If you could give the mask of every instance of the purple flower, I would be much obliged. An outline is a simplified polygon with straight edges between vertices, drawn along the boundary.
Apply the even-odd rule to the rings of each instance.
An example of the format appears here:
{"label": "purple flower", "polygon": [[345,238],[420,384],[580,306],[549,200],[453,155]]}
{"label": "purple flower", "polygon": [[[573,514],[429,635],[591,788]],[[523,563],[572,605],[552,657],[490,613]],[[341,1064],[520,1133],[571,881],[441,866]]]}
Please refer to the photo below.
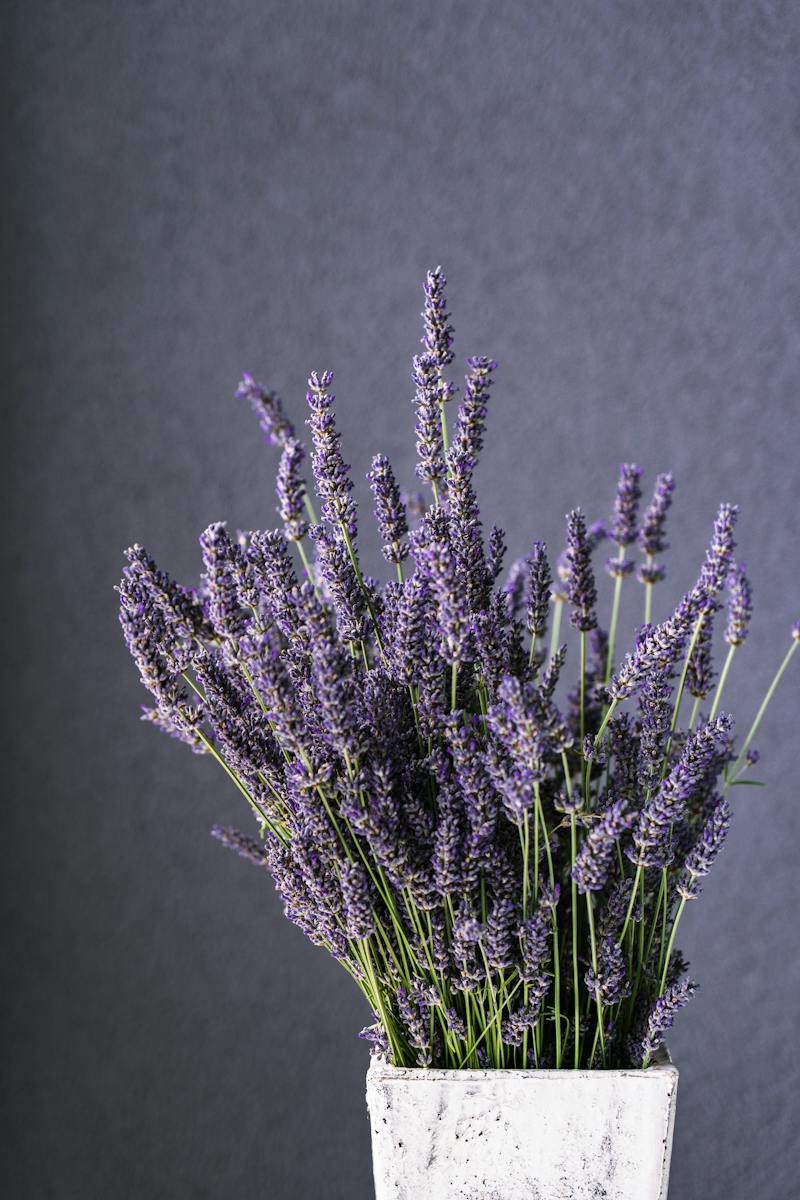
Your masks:
{"label": "purple flower", "polygon": [[417,562],[428,581],[437,606],[437,622],[442,655],[447,663],[458,663],[466,657],[469,638],[469,622],[463,595],[462,581],[459,576],[457,561],[450,542],[447,518],[441,509],[435,509],[426,516],[414,538],[414,551]]}
{"label": "purple flower", "polygon": [[552,577],[547,556],[546,546],[543,542],[535,541],[533,547],[529,562],[530,579],[528,592],[527,617],[527,630],[532,637],[542,638],[546,632],[551,597]]}
{"label": "purple flower", "polygon": [[283,446],[289,441],[295,439],[295,429],[284,413],[282,402],[276,393],[268,391],[254,381],[250,375],[244,374],[237,389],[236,398],[248,400],[268,441],[274,445]]}
{"label": "purple flower", "polygon": [[704,828],[700,838],[687,856],[676,887],[679,894],[687,901],[698,898],[700,891],[699,880],[708,874],[722,847],[726,838],[731,818],[731,809],[725,796],[719,798]]}
{"label": "purple flower", "polygon": [[744,564],[733,563],[728,573],[726,582],[728,595],[728,618],[725,638],[730,646],[740,646],[746,638],[752,613],[752,592]]}
{"label": "purple flower", "polygon": [[421,1004],[412,998],[403,986],[397,989],[396,995],[398,1012],[407,1034],[409,1043],[417,1052],[417,1065],[423,1067],[429,1066],[432,1060],[431,1055],[432,1048],[430,1036],[430,1023],[428,1017],[429,1005]]}
{"label": "purple flower", "polygon": [[504,532],[499,526],[493,526],[489,536],[488,559],[488,570],[492,584],[496,582],[502,571],[505,554],[507,549]]}
{"label": "purple flower", "polygon": [[646,680],[641,690],[639,699],[640,709],[637,776],[639,787],[645,792],[650,790],[658,783],[670,730],[672,714],[672,687],[665,676],[653,673]]}
{"label": "purple flower", "polygon": [[165,572],[161,571],[142,546],[135,545],[126,551],[128,564],[124,572],[124,584],[140,591],[148,606],[152,606],[152,613],[158,612],[158,618],[161,628],[161,640],[166,652],[180,669],[187,664],[197,638],[214,636],[206,620],[202,606],[195,593],[175,583]]}
{"label": "purple flower", "polygon": [[[604,941],[610,938],[616,938],[621,930],[630,905],[631,892],[633,887],[633,879],[625,878],[616,881],[609,891],[606,901],[600,912],[597,923],[597,932],[599,940]],[[640,902],[636,902],[630,915],[632,921],[639,922],[642,918],[642,910]]]}
{"label": "purple flower", "polygon": [[496,830],[499,805],[499,798],[487,771],[480,736],[479,722],[466,720],[460,715],[452,715],[446,722],[447,736],[457,784],[463,803],[467,827],[467,835],[463,853],[464,882],[469,889],[478,887],[480,871],[486,869],[488,852]]}
{"label": "purple flower", "polygon": [[269,857],[264,845],[232,828],[225,828],[215,824],[211,830],[212,836],[224,845],[233,850],[242,857],[259,866],[268,865]]}
{"label": "purple flower", "polygon": [[[636,525],[641,491],[640,485],[641,469],[634,464],[624,463],[620,465],[620,478],[617,488],[613,518],[607,530],[607,537],[616,543],[620,550],[629,545],[636,539],[637,533]],[[607,572],[613,576],[621,576],[631,573],[634,565],[632,561],[621,558],[607,560],[605,565]]]}
{"label": "purple flower", "polygon": [[487,357],[474,357],[467,360],[469,369],[466,379],[464,399],[459,411],[455,434],[448,459],[448,465],[452,471],[454,462],[460,461],[463,470],[471,476],[483,445],[489,395],[492,382],[491,376],[498,364]]}
{"label": "purple flower", "polygon": [[373,459],[371,469],[367,477],[370,482],[375,504],[375,514],[382,543],[382,552],[386,561],[397,564],[402,563],[407,554],[407,542],[408,528],[405,510],[389,459],[383,455],[376,455]]}
{"label": "purple flower", "polygon": [[388,636],[385,640],[388,657],[388,667],[394,679],[408,688],[417,683],[424,672],[429,656],[428,635],[428,621],[430,613],[430,592],[427,580],[420,575],[415,575],[398,588],[397,596],[393,609],[393,621]]}
{"label": "purple flower", "polygon": [[708,548],[698,584],[705,594],[712,597],[722,590],[731,567],[733,551],[735,547],[733,532],[738,515],[738,506],[729,504],[722,504],[715,520],[712,539]]}
{"label": "purple flower", "polygon": [[646,1016],[644,1023],[643,1036],[630,1047],[631,1060],[638,1066],[647,1066],[655,1053],[663,1043],[667,1030],[672,1027],[676,1015],[689,1001],[698,989],[694,981],[674,982],[666,991],[654,1001]]}
{"label": "purple flower", "polygon": [[415,431],[418,460],[416,471],[418,477],[435,485],[441,482],[446,476],[440,406],[449,398],[449,391],[440,381],[437,371],[436,361],[430,353],[414,357],[412,375],[415,386],[414,402],[416,413]]}
{"label": "purple flower", "polygon": [[204,708],[190,701],[179,680],[179,665],[165,652],[162,640],[165,628],[165,621],[153,598],[137,581],[129,576],[123,578],[119,587],[120,601],[120,620],[126,645],[138,669],[143,684],[155,699],[159,718],[172,733],[196,748],[199,739],[197,728],[204,715]]}
{"label": "purple flower", "polygon": [[587,990],[594,999],[605,1006],[615,1005],[631,994],[631,984],[626,974],[625,956],[622,948],[614,937],[607,937],[602,941],[598,953],[597,970],[590,968],[585,975],[585,982]]}
{"label": "purple flower", "polygon": [[[675,486],[673,477],[669,472],[657,476],[653,497],[644,514],[637,541],[642,551],[649,556],[655,556],[664,552],[669,547],[664,535],[667,511],[670,507]],[[653,582],[651,579],[644,582]]]}
{"label": "purple flower", "polygon": [[447,281],[440,265],[427,273],[424,286],[425,302],[423,313],[424,331],[422,343],[440,369],[450,363],[453,358],[452,344],[453,338],[453,328],[449,321],[450,314],[446,309],[445,289]]}
{"label": "purple flower", "polygon": [[435,886],[442,898],[459,893],[463,886],[463,834],[461,809],[453,789],[443,784],[438,791],[438,821],[435,834],[433,861],[433,873]]}
{"label": "purple flower", "polygon": [[364,592],[357,578],[345,543],[336,533],[318,525],[311,528],[310,535],[318,554],[320,575],[335,610],[338,630],[343,641],[351,644],[359,642],[366,636],[368,613]]}
{"label": "purple flower", "polygon": [[467,605],[472,612],[485,610],[490,603],[493,580],[484,552],[482,528],[477,500],[472,483],[469,462],[465,455],[457,452],[455,446],[449,457],[450,471],[446,507],[448,539],[454,555],[456,570],[466,596]]}
{"label": "purple flower", "polygon": [[317,492],[322,503],[322,515],[332,526],[344,528],[351,539],[355,539],[357,531],[356,507],[351,494],[353,485],[349,473],[349,466],[344,462],[339,445],[341,436],[336,427],[332,405],[335,398],[329,391],[333,378],[333,372],[313,373],[309,376],[307,398],[311,414],[307,422],[311,430],[314,449],[312,457],[312,466]]}
{"label": "purple flower", "polygon": [[694,593],[687,593],[675,613],[659,625],[647,628],[634,651],[628,654],[621,667],[613,677],[608,688],[609,696],[613,699],[621,700],[635,693],[650,675],[666,673],[671,674],[687,642],[698,611],[699,597]]}
{"label": "purple flower", "polygon": [[517,622],[524,605],[526,607],[529,588],[529,562],[527,558],[519,558],[514,561],[509,569],[503,589],[503,593],[507,598],[507,603],[510,619]]}
{"label": "purple flower", "polygon": [[708,722],[689,737],[678,761],[671,769],[655,793],[645,802],[633,834],[633,846],[625,850],[631,861],[642,867],[663,867],[670,864],[674,855],[672,827],[682,820],[687,806],[707,772],[718,750],[718,744],[728,737],[730,726],[730,718],[723,716]]}
{"label": "purple flower", "polygon": [[277,475],[276,490],[278,501],[278,512],[284,524],[284,528],[287,539],[294,542],[300,541],[305,536],[308,526],[303,514],[306,491],[305,483],[300,474],[300,469],[305,453],[300,442],[293,438],[287,438],[284,443]]}
{"label": "purple flower", "polygon": [[591,563],[591,551],[587,537],[585,520],[581,511],[577,508],[567,515],[566,581],[568,598],[573,608],[571,623],[582,632],[588,632],[596,627],[597,620],[594,608],[597,598],[593,569]]}
{"label": "purple flower", "polygon": [[624,801],[616,800],[607,807],[592,826],[576,858],[570,875],[581,893],[602,890],[605,886],[618,841],[624,832],[631,826],[632,817],[626,810]]}
{"label": "purple flower", "polygon": [[287,638],[294,637],[298,628],[298,619],[295,599],[298,588],[298,580],[287,549],[285,538],[280,532],[253,533],[247,553],[248,563],[253,573],[265,620],[273,622],[280,632]]}
{"label": "purple flower", "polygon": [[541,992],[543,998],[549,986],[549,977],[545,974],[551,952],[553,923],[552,916],[557,897],[545,890],[533,914],[522,923],[518,930],[518,936],[520,944],[520,962],[519,973],[522,980]]}
{"label": "purple flower", "polygon": [[714,674],[712,654],[713,638],[713,622],[717,605],[711,600],[705,607],[705,618],[698,632],[692,652],[687,665],[686,686],[690,694],[700,699],[705,698],[713,688]]}
{"label": "purple flower", "polygon": [[240,603],[237,577],[241,561],[241,552],[230,540],[223,522],[218,522],[210,525],[200,537],[205,573],[206,606],[209,620],[215,633],[223,642],[236,641],[246,630],[249,618]]}
{"label": "purple flower", "polygon": [[340,880],[343,900],[345,931],[348,938],[360,940],[370,937],[375,929],[375,920],[374,907],[375,901],[374,890],[363,864],[357,861],[351,862],[347,861],[342,866]]}

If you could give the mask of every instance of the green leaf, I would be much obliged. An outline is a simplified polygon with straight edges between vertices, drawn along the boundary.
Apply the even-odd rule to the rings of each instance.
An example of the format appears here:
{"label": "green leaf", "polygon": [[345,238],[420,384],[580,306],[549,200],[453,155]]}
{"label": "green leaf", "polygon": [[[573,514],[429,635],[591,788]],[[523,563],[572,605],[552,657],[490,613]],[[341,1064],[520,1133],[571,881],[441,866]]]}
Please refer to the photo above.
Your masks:
{"label": "green leaf", "polygon": [[748,786],[763,787],[767,786],[765,782],[754,780],[735,780],[731,782],[730,786]]}

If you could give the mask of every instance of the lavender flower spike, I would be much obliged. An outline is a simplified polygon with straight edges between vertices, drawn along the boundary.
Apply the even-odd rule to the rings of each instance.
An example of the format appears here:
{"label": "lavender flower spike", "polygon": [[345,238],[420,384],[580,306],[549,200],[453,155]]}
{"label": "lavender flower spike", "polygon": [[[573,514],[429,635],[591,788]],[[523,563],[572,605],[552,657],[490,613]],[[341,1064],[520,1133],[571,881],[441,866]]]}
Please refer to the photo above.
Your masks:
{"label": "lavender flower spike", "polygon": [[295,438],[295,430],[290,420],[285,416],[281,399],[276,393],[265,390],[261,385],[256,383],[250,375],[244,374],[237,389],[236,398],[248,400],[269,443],[283,447],[286,442]]}
{"label": "lavender flower spike", "polygon": [[633,652],[629,653],[620,668],[610,681],[608,692],[612,699],[620,700],[634,694],[647,678],[656,673],[671,673],[677,660],[684,648],[697,615],[698,601],[694,593],[687,593],[675,613],[656,627],[646,627],[646,631]]}
{"label": "lavender flower spike", "polygon": [[493,382],[491,376],[498,364],[487,357],[480,356],[467,359],[469,369],[466,379],[464,398],[459,410],[455,435],[448,459],[448,466],[459,460],[469,476],[474,471],[483,443],[490,390]]}
{"label": "lavender flower spike", "polygon": [[305,484],[300,474],[300,467],[306,454],[300,442],[294,438],[286,438],[279,465],[276,482],[276,492],[278,500],[278,513],[283,521],[285,534],[288,540],[299,543],[305,535],[309,526],[303,514],[306,491]]}
{"label": "lavender flower spike", "polygon": [[593,569],[591,563],[591,552],[587,537],[585,519],[580,509],[575,509],[567,515],[567,545],[565,559],[565,571],[568,597],[573,607],[571,622],[580,632],[588,632],[597,627],[597,620],[594,608],[597,598]]}
{"label": "lavender flower spike", "polygon": [[527,628],[530,636],[541,638],[546,632],[551,596],[552,577],[547,557],[546,544],[540,541],[535,541],[530,558],[530,573],[527,612]]}
{"label": "lavender flower spike", "polygon": [[268,862],[268,855],[264,845],[232,828],[225,828],[215,824],[211,830],[212,836],[222,844],[231,849],[247,860],[259,866],[265,866]]}
{"label": "lavender flower spike", "polygon": [[695,900],[700,894],[699,880],[708,874],[712,865],[720,853],[728,832],[731,816],[731,810],[728,800],[723,796],[718,801],[704,828],[700,838],[687,857],[676,887],[677,892],[686,901]]}
{"label": "lavender flower spike", "polygon": [[694,981],[674,982],[653,1004],[647,1016],[644,1035],[641,1040],[632,1049],[631,1054],[636,1065],[647,1067],[652,1057],[663,1043],[667,1030],[672,1027],[676,1015],[689,1001],[698,989]]}
{"label": "lavender flower spike", "polygon": [[617,841],[632,823],[632,817],[625,809],[625,802],[620,799],[610,804],[590,830],[572,868],[571,875],[581,893],[602,890],[606,884]]}
{"label": "lavender flower spike", "polygon": [[345,932],[349,938],[358,940],[368,938],[375,930],[373,890],[364,867],[360,862],[345,862],[342,867],[340,879],[344,906]]}
{"label": "lavender flower spike", "polygon": [[628,575],[633,569],[633,560],[624,559],[621,552],[636,539],[636,523],[641,491],[640,485],[641,469],[634,464],[624,463],[620,467],[620,477],[617,489],[613,519],[607,531],[608,538],[616,543],[621,553],[616,559],[609,559],[605,565],[607,572],[614,577]]}
{"label": "lavender flower spike", "polygon": [[585,983],[588,991],[595,1000],[605,1006],[610,1006],[618,1003],[630,994],[631,984],[626,974],[625,957],[622,948],[614,937],[607,937],[601,944],[598,955],[597,972],[590,968],[585,974]]}
{"label": "lavender flower spike", "polygon": [[373,459],[370,471],[367,476],[370,483],[375,503],[375,515],[383,544],[382,552],[386,561],[400,565],[407,555],[407,543],[408,527],[405,509],[400,496],[400,492],[389,459],[384,455],[376,455]]}
{"label": "lavender flower spike", "polygon": [[445,288],[447,281],[441,266],[437,266],[434,270],[428,271],[424,285],[425,303],[422,315],[424,323],[424,335],[421,340],[428,354],[432,356],[439,370],[453,361],[452,343],[454,330],[449,321],[450,314],[446,308]]}
{"label": "lavender flower spike", "polygon": [[651,558],[664,552],[669,545],[665,539],[665,525],[667,512],[671,505],[675,484],[671,473],[658,474],[652,500],[645,511],[637,539],[640,549]]}
{"label": "lavender flower spike", "polygon": [[230,541],[224,522],[214,522],[200,536],[205,572],[205,581],[208,597],[207,606],[209,619],[217,636],[224,640],[230,639],[234,641],[244,632],[248,619],[240,604],[236,580],[237,560],[240,550]]}
{"label": "lavender flower spike", "polygon": [[414,358],[412,376],[415,386],[414,404],[416,411],[416,444],[418,459],[416,473],[419,478],[427,481],[435,486],[444,479],[446,473],[440,407],[441,390],[438,379],[436,361],[433,355],[425,354]]}
{"label": "lavender flower spike", "polygon": [[731,566],[733,551],[735,547],[733,532],[738,515],[738,506],[725,503],[720,506],[715,522],[712,539],[707,551],[700,577],[699,586],[708,596],[713,597],[722,589]]}
{"label": "lavender flower spike", "polygon": [[744,564],[733,563],[727,575],[728,608],[728,618],[725,638],[730,646],[740,646],[747,637],[749,624],[752,613],[752,591]]}
{"label": "lavender flower spike", "polygon": [[311,412],[307,422],[311,430],[314,447],[312,466],[318,494],[322,502],[322,514],[329,523],[336,527],[343,526],[351,540],[355,538],[357,530],[355,503],[351,495],[353,485],[349,475],[349,466],[344,462],[339,445],[341,436],[336,428],[332,405],[335,398],[328,390],[333,380],[333,372],[312,373],[309,377],[307,399]]}
{"label": "lavender flower spike", "polygon": [[715,601],[707,604],[707,614],[699,630],[691,656],[687,665],[686,686],[689,693],[699,699],[705,698],[713,687],[714,675],[712,652],[713,642],[713,620],[716,609]]}

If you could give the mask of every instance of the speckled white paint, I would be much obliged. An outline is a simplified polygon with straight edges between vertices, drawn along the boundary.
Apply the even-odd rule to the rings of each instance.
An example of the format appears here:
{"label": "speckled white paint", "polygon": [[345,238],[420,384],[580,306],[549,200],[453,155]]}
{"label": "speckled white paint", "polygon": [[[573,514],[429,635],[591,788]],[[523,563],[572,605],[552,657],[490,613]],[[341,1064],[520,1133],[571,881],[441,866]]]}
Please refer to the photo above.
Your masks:
{"label": "speckled white paint", "polygon": [[644,1071],[455,1071],[394,1068],[374,1058],[367,1073],[367,1102],[371,1121],[376,1200],[622,1200],[667,1200],[678,1070],[665,1058]]}

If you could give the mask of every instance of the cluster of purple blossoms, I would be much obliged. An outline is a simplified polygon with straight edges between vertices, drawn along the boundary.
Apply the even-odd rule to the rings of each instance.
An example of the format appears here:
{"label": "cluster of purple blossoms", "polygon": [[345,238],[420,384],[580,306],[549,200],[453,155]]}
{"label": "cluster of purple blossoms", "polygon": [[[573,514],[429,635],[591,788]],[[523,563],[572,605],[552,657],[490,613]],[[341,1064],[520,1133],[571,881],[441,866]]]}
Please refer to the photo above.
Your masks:
{"label": "cluster of purple blossoms", "polygon": [[[214,826],[215,838],[270,874],[288,916],[310,940],[341,961],[367,999],[375,1020],[363,1033],[378,1053],[401,1065],[524,1067],[646,1066],[695,985],[683,981],[684,960],[673,948],[678,921],[720,852],[731,817],[726,791],[758,758],[750,746],[760,715],[735,758],[731,720],[717,711],[729,665],[713,671],[713,620],[727,588],[727,640],[731,651],[745,640],[751,616],[751,585],[733,558],[736,507],[722,505],[697,582],[660,625],[648,621],[652,584],[663,577],[666,520],[675,485],[670,474],[658,475],[652,500],[640,517],[641,468],[622,464],[610,522],[588,524],[580,508],[571,512],[554,582],[545,546],[540,541],[502,577],[506,537],[496,526],[486,535],[473,479],[484,437],[496,362],[484,357],[468,358],[463,396],[453,430],[447,428],[454,337],[439,267],[425,279],[423,351],[413,362],[417,474],[427,494],[404,497],[387,457],[376,455],[368,475],[388,582],[371,580],[361,566],[353,485],[336,426],[331,372],[312,373],[307,396],[313,495],[303,474],[307,455],[278,397],[244,376],[237,395],[250,403],[269,442],[280,450],[276,490],[280,529],[231,535],[221,522],[201,535],[202,574],[196,590],[175,584],[138,545],[129,550],[119,590],[122,631],[151,700],[144,719],[221,765],[256,820],[251,834]],[[617,597],[640,552],[639,579],[647,585],[644,619],[629,653],[614,672],[615,607],[610,631],[600,625],[595,553],[608,540],[618,549],[607,565]],[[580,653],[558,637],[563,603],[581,637]],[[684,691],[696,698],[688,729],[678,720]],[[697,713],[700,700],[714,698],[709,718]],[[799,624],[782,669],[800,642]]]}

